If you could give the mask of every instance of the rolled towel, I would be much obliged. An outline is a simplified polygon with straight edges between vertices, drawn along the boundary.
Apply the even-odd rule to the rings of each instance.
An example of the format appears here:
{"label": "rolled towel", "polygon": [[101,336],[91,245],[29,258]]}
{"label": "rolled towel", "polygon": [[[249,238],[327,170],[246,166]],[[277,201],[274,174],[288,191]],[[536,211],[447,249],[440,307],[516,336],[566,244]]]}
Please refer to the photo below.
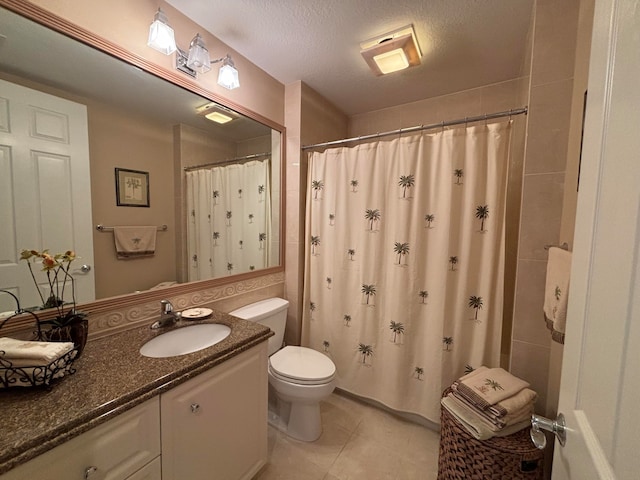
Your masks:
{"label": "rolled towel", "polygon": [[460,381],[456,386],[456,390],[470,402],[479,409],[485,410],[498,403],[508,398],[513,396],[525,388],[529,387],[529,383],[513,375],[501,368],[492,368]]}
{"label": "rolled towel", "polygon": [[46,366],[67,353],[73,349],[74,345],[72,342],[44,342],[19,340],[6,337],[0,337],[0,352],[4,352],[4,354],[0,353],[0,358],[9,361],[15,367],[31,367]]}

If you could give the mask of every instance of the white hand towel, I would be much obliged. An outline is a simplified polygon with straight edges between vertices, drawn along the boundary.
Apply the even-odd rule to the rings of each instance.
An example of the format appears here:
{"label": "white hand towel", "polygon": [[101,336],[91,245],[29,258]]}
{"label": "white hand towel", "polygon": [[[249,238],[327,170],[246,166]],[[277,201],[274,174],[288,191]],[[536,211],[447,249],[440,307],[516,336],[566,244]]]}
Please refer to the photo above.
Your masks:
{"label": "white hand towel", "polygon": [[114,234],[115,246],[118,259],[124,259],[141,257],[154,255],[156,246],[157,226],[114,226]]}
{"label": "white hand towel", "polygon": [[47,365],[72,350],[75,345],[71,342],[44,342],[19,340],[6,337],[0,338],[0,350],[5,354],[0,354],[0,358],[9,361],[15,367],[23,367],[27,366],[32,367],[43,366]]}
{"label": "white hand towel", "polygon": [[566,323],[567,303],[569,290],[572,255],[570,251],[555,247],[550,247],[549,251],[546,276],[544,305],[543,307],[545,319],[548,327],[552,332],[552,338],[559,343],[564,343],[564,336]]}

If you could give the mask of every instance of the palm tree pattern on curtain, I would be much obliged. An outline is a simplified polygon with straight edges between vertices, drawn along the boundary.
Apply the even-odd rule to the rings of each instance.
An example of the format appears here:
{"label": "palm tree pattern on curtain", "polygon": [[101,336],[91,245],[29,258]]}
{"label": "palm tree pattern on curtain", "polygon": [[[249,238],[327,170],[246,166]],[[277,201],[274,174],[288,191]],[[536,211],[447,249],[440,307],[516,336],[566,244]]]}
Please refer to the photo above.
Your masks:
{"label": "palm tree pattern on curtain", "polygon": [[[511,126],[506,122],[408,136],[309,154],[307,196],[304,304],[315,304],[315,312],[303,308],[302,344],[327,354],[337,365],[337,387],[370,398],[399,411],[413,412],[438,423],[441,392],[470,365],[498,366],[502,312],[504,247],[504,217],[507,171]],[[326,278],[331,278],[331,288],[327,288]],[[332,346],[325,353],[324,342]]]}
{"label": "palm tree pattern on curtain", "polygon": [[270,161],[262,160],[186,172],[186,192],[187,208],[190,213],[187,228],[187,234],[190,263],[189,280],[205,279],[246,272],[267,267],[269,251],[265,246],[271,226],[269,180]]}

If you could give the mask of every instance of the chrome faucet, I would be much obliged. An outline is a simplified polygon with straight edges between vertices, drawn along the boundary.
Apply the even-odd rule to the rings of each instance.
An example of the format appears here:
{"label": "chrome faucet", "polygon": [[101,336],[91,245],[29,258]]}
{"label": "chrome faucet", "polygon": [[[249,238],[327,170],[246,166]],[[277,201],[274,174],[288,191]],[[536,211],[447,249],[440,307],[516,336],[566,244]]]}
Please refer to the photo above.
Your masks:
{"label": "chrome faucet", "polygon": [[161,300],[160,304],[161,308],[160,313],[160,319],[150,326],[153,329],[169,326],[172,325],[178,321],[181,317],[181,312],[174,312],[173,307],[170,301],[166,300]]}

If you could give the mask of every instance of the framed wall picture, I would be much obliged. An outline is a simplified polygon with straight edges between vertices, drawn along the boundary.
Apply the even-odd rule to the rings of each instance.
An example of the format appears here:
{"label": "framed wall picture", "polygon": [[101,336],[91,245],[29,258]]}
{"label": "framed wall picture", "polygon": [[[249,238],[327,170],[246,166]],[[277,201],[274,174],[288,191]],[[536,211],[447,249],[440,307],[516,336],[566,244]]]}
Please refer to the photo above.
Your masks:
{"label": "framed wall picture", "polygon": [[147,172],[118,168],[115,168],[116,194],[117,206],[150,207],[149,184],[149,173]]}

